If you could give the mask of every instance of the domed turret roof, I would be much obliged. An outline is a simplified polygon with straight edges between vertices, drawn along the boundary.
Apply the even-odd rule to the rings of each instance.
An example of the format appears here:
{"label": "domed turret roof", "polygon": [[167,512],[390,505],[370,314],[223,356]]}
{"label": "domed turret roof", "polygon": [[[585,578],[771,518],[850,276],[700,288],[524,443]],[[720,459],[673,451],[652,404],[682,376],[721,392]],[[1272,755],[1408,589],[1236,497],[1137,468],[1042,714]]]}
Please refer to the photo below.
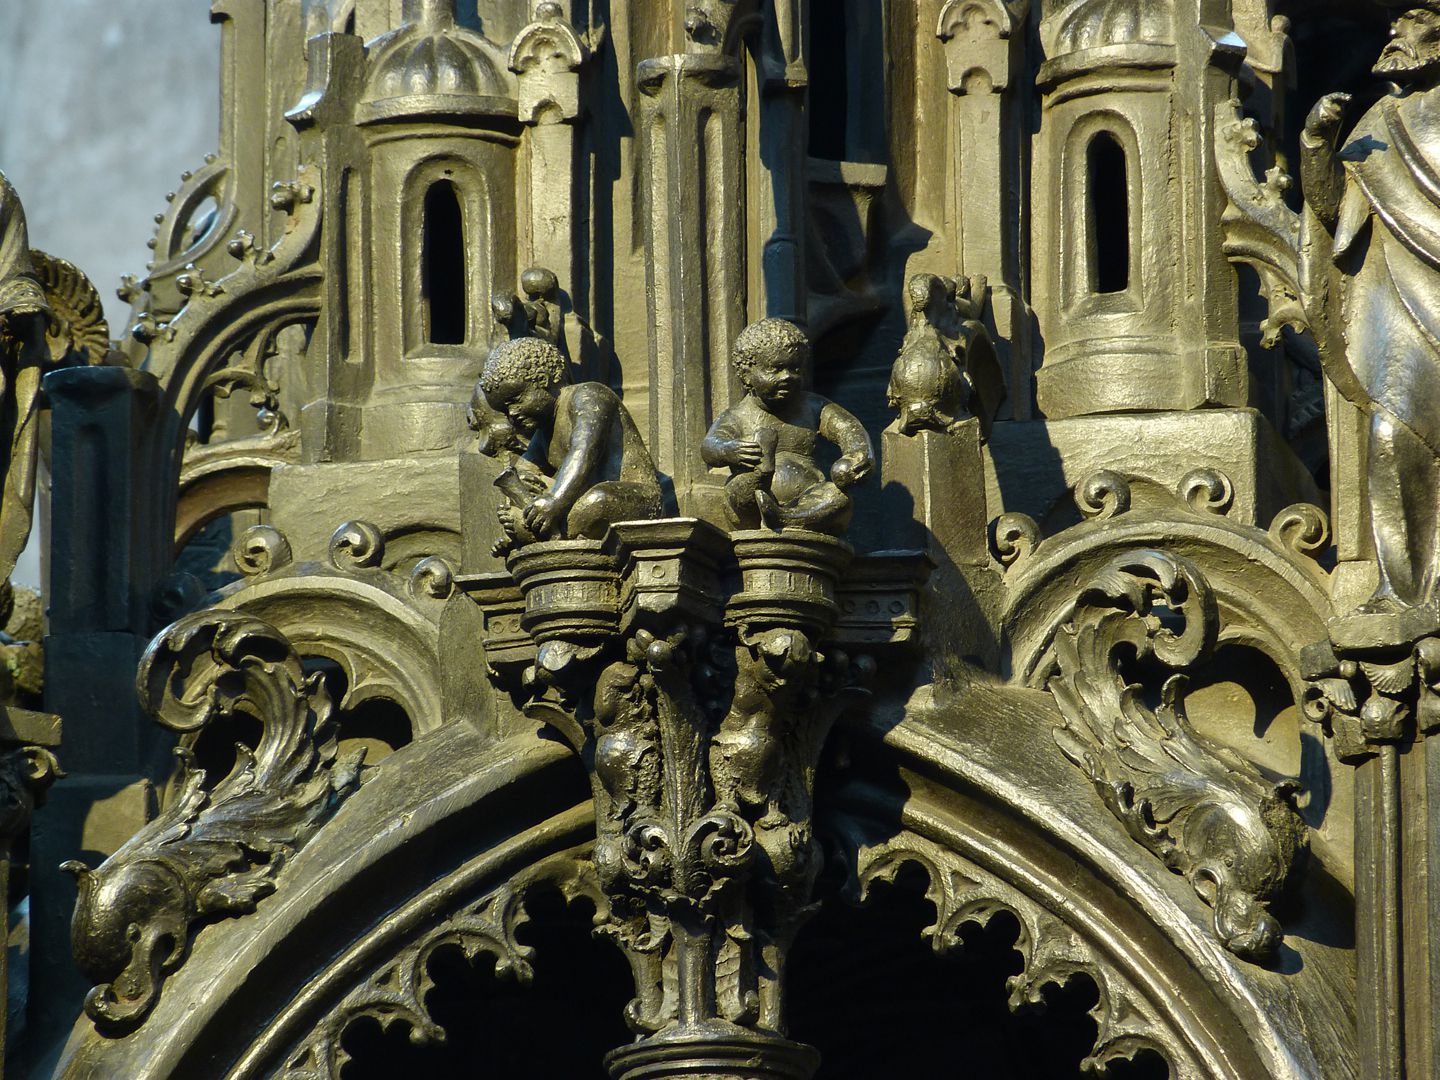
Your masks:
{"label": "domed turret roof", "polygon": [[1057,0],[1049,5],[1040,30],[1047,57],[1053,58],[1085,50],[1107,46],[1137,44],[1170,44],[1174,42],[1174,0]]}
{"label": "domed turret roof", "polygon": [[370,43],[370,74],[360,109],[362,122],[440,115],[514,115],[516,108],[509,77],[498,48],[478,34],[456,24],[452,0],[407,0],[405,8],[406,23],[402,27]]}

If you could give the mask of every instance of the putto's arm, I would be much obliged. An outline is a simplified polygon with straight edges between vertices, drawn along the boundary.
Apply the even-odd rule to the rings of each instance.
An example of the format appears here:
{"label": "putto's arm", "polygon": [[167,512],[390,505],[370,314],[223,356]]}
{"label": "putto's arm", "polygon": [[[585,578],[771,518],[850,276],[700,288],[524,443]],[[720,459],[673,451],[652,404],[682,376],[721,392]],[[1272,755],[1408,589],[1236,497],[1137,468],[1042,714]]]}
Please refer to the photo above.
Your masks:
{"label": "putto's arm", "polygon": [[743,451],[755,445],[745,439],[745,434],[730,411],[726,411],[715,420],[701,444],[701,456],[706,465],[714,467],[738,464],[753,466],[758,460],[758,452],[751,454]]}
{"label": "putto's arm", "polygon": [[590,481],[601,462],[611,427],[615,420],[618,401],[608,389],[598,384],[582,384],[574,388],[566,406],[572,414],[572,429],[568,452],[556,473],[548,495],[562,513],[568,510],[590,485]]}
{"label": "putto's arm", "polygon": [[847,410],[833,402],[827,401],[821,408],[818,427],[820,434],[840,448],[841,455],[832,471],[832,478],[842,487],[865,478],[873,469],[875,462],[873,450],[869,436],[861,422]]}

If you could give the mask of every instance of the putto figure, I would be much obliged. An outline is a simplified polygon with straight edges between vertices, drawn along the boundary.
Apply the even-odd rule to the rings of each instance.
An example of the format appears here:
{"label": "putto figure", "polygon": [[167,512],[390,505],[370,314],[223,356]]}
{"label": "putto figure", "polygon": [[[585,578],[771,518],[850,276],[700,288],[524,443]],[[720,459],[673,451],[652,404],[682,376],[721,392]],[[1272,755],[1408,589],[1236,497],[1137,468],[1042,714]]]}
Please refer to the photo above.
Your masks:
{"label": "putto figure", "polygon": [[[1401,14],[1375,66],[1375,74],[1395,81],[1395,93],[1381,99],[1357,122],[1342,150],[1339,137],[1348,94],[1332,94],[1320,99],[1308,117],[1302,137],[1302,170],[1306,199],[1326,234],[1311,249],[1311,260],[1332,258],[1339,271],[1338,305],[1344,339],[1321,351],[1328,375],[1345,396],[1369,414],[1368,492],[1379,573],[1379,587],[1361,611],[1369,613],[1396,612],[1435,601],[1440,545],[1440,289],[1440,94],[1440,0],[1430,0]],[[1307,278],[1323,282],[1328,267],[1312,262]]]}
{"label": "putto figure", "polygon": [[[498,545],[498,553],[538,539],[601,539],[613,521],[654,519],[663,513],[664,499],[653,461],[627,409],[611,389],[597,382],[565,385],[565,358],[553,344],[538,337],[523,337],[502,343],[489,354],[476,393],[497,413],[505,415],[517,436],[528,440],[528,448],[495,481],[512,503],[500,514],[508,541]],[[485,442],[496,457],[505,450],[509,439],[488,434]],[[472,413],[482,424],[486,413],[472,405]]]}
{"label": "putto figure", "polygon": [[[837,536],[843,533],[852,515],[852,500],[845,490],[869,475],[875,463],[869,436],[857,418],[840,406],[803,388],[803,372],[810,359],[810,343],[799,327],[781,319],[765,319],[749,326],[736,338],[731,361],[747,392],[740,402],[717,417],[702,445],[702,458],[711,466],[730,466],[733,475],[726,485],[727,502],[739,527],[801,528]],[[815,460],[817,435],[834,443],[842,452],[826,476]]]}

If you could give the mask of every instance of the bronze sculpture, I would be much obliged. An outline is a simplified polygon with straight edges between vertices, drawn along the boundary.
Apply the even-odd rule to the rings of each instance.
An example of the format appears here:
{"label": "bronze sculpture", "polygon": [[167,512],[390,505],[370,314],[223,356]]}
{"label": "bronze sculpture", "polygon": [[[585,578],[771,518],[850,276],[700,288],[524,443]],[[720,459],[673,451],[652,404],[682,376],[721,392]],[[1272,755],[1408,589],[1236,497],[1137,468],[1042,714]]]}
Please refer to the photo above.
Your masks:
{"label": "bronze sculpture", "polygon": [[907,285],[909,325],[887,387],[887,403],[900,413],[899,430],[908,436],[924,429],[952,431],[970,415],[980,418],[987,433],[1006,392],[988,332],[980,318],[988,298],[988,285],[983,278],[965,279],[963,291],[956,281],[925,273],[913,275]]}
{"label": "bronze sculpture", "polygon": [[1440,434],[1431,404],[1440,392],[1440,353],[1430,315],[1440,248],[1433,238],[1440,215],[1430,176],[1440,159],[1440,99],[1434,92],[1440,73],[1440,4],[1411,7],[1395,21],[1391,39],[1375,64],[1375,73],[1396,83],[1397,93],[1384,97],[1342,136],[1346,93],[1327,94],[1310,111],[1302,139],[1306,199],[1329,234],[1311,257],[1335,259],[1340,268],[1339,301],[1344,328],[1344,355],[1324,354],[1334,385],[1371,416],[1367,482],[1380,583],[1363,610],[1382,614],[1432,602],[1437,584],[1436,491],[1440,489]]}
{"label": "bronze sculpture", "polygon": [[17,561],[29,538],[34,497],[39,381],[51,359],[46,337],[53,316],[33,265],[23,208],[11,184],[0,174],[0,336],[0,360],[4,360],[0,378],[0,415],[6,444],[4,497],[0,509],[0,575],[4,597],[0,599],[0,622],[7,621],[13,605],[10,580]]}
{"label": "bronze sculpture", "polygon": [[[1352,57],[1380,46],[1389,19],[1366,0],[764,0],[315,0],[216,4],[223,60],[221,142],[166,198],[118,342],[79,272],[30,251],[10,196],[0,199],[0,285],[16,290],[5,400],[30,417],[51,476],[43,691],[0,713],[0,876],[10,874],[12,994],[5,1064],[18,1076],[179,1080],[606,1073],[614,1080],[801,1080],[954,1072],[1049,1080],[1113,1071],[1181,1080],[1417,1080],[1439,1071],[1433,736],[1440,733],[1440,635],[1434,615],[1436,270],[1433,105],[1440,4],[1404,11],[1376,69],[1401,84],[1345,135],[1343,97],[1324,98],[1302,134],[1298,189],[1284,169],[1317,86],[1369,100],[1376,88]],[[0,570],[16,530],[9,490],[0,509]]]}
{"label": "bronze sculpture", "polygon": [[[731,467],[732,475],[726,486],[726,498],[734,520],[743,527],[800,528],[839,535],[851,519],[851,502],[844,490],[868,477],[876,464],[867,433],[856,418],[843,408],[803,388],[810,346],[802,330],[783,320],[769,319],[749,325],[736,339],[731,361],[746,393],[739,403],[717,416],[705,438],[701,451],[708,465]],[[835,444],[842,451],[827,476],[816,466],[814,449],[817,435]]]}
{"label": "bronze sculpture", "polygon": [[565,385],[564,359],[554,345],[540,338],[522,337],[498,345],[488,357],[478,388],[494,411],[506,416],[517,435],[530,439],[530,457],[520,459],[527,471],[501,475],[509,495],[519,514],[505,513],[502,522],[512,543],[548,538],[601,539],[612,522],[659,517],[664,501],[652,461],[626,408],[609,388],[597,383]]}

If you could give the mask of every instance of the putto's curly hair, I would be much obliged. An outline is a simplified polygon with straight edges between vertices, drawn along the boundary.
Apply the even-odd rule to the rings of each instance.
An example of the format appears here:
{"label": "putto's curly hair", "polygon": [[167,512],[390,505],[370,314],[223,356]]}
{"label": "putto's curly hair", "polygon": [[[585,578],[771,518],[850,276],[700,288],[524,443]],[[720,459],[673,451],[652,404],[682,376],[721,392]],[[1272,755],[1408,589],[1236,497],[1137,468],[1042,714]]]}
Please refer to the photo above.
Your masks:
{"label": "putto's curly hair", "polygon": [[736,338],[732,352],[732,364],[742,381],[748,383],[748,372],[760,359],[778,354],[800,359],[802,363],[808,360],[811,348],[809,340],[803,331],[791,322],[776,318],[767,318],[747,326]]}
{"label": "putto's curly hair", "polygon": [[555,345],[538,337],[522,337],[506,341],[493,349],[486,361],[479,380],[481,390],[487,395],[506,383],[527,382],[541,389],[552,390],[565,380],[566,366],[564,357]]}

